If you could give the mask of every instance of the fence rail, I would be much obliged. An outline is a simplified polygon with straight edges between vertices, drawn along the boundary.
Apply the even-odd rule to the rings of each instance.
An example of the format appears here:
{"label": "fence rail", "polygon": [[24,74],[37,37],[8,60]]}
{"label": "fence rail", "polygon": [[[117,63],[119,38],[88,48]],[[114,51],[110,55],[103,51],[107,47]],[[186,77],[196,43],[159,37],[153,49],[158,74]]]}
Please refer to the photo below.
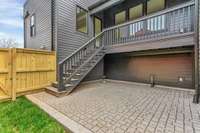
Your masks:
{"label": "fence rail", "polygon": [[51,83],[56,81],[56,57],[55,52],[50,52],[37,50],[27,49],[17,49],[13,48],[11,49],[0,49],[0,89],[11,98],[15,100],[17,94],[23,93],[28,91],[32,91],[43,88],[51,84]]}

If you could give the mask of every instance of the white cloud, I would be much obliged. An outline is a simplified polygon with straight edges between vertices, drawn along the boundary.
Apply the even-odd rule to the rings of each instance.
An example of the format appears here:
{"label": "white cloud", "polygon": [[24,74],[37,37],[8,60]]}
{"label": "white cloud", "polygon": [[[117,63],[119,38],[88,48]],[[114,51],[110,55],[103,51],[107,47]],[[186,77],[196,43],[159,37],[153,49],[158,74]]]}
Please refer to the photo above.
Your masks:
{"label": "white cloud", "polygon": [[6,34],[2,32],[0,32],[0,38],[5,36]]}
{"label": "white cloud", "polygon": [[23,2],[26,0],[0,0],[0,26],[3,26],[0,29],[0,39],[11,39],[16,41],[19,45],[19,47],[22,47],[23,45]]}
{"label": "white cloud", "polygon": [[17,28],[23,28],[23,21],[17,20],[19,19],[13,19],[9,18],[7,19],[2,19],[0,20],[0,24],[7,25]]}

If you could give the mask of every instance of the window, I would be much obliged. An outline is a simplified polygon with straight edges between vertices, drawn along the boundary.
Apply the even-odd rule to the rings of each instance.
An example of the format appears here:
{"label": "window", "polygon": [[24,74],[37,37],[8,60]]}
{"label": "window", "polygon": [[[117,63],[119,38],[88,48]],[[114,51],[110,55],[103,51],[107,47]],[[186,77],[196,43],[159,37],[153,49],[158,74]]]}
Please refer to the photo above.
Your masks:
{"label": "window", "polygon": [[159,11],[165,8],[165,0],[148,0],[147,5],[147,14],[153,13],[154,12]]}
{"label": "window", "polygon": [[88,12],[84,9],[77,6],[76,11],[76,30],[83,33],[88,33],[87,20],[87,15],[88,17],[87,13]]}
{"label": "window", "polygon": [[36,36],[36,27],[35,22],[36,22],[35,18],[35,14],[31,16],[30,25],[30,35],[31,37]]}
{"label": "window", "polygon": [[126,20],[126,11],[122,11],[122,12],[115,14],[115,22],[116,26],[118,24],[124,23]]}
{"label": "window", "polygon": [[140,4],[136,6],[129,9],[129,20],[133,20],[138,18],[142,16],[143,16],[143,4]]}

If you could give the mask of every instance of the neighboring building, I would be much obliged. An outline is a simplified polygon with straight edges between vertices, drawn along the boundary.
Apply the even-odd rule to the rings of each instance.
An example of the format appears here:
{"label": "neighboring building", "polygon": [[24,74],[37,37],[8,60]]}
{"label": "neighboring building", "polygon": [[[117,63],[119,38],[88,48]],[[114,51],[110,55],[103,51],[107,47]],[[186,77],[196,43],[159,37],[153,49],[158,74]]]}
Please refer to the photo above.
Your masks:
{"label": "neighboring building", "polygon": [[197,45],[198,27],[196,22],[197,8],[198,1],[188,0],[116,0],[27,0],[24,6],[25,40],[25,47],[30,48],[53,50],[57,51],[58,63],[58,78],[59,84],[52,85],[58,88],[58,92],[53,86],[48,90],[55,93],[69,93],[83,80],[92,80],[104,78],[162,85],[169,86],[193,89],[198,89],[198,82],[199,72]]}

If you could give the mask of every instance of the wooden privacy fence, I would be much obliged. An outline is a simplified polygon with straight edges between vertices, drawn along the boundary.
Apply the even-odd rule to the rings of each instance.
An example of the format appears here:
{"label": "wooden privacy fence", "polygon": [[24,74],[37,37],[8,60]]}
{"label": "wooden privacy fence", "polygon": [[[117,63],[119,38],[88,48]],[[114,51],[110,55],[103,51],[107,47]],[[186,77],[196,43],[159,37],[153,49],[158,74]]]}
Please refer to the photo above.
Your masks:
{"label": "wooden privacy fence", "polygon": [[51,83],[56,81],[56,57],[55,52],[42,51],[38,50],[26,49],[20,49],[13,48],[9,49],[0,49],[0,89],[13,100],[15,100],[17,95],[20,94],[39,89],[43,88],[51,84]]}

